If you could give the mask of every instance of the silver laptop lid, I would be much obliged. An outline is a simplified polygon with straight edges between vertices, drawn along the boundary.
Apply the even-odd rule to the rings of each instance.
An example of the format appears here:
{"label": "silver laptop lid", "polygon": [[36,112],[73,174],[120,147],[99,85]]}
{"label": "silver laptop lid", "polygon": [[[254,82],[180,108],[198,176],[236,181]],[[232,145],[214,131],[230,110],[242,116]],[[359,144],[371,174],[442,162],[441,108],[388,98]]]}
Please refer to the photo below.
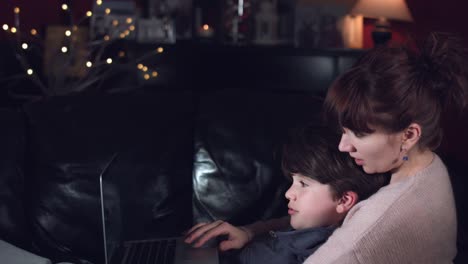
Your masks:
{"label": "silver laptop lid", "polygon": [[117,156],[116,152],[107,162],[99,176],[99,187],[100,195],[101,213],[103,237],[104,256],[105,264],[110,264],[110,261],[116,249],[121,242],[122,217],[120,203],[120,191],[118,187],[118,184],[109,177],[104,177],[108,169]]}

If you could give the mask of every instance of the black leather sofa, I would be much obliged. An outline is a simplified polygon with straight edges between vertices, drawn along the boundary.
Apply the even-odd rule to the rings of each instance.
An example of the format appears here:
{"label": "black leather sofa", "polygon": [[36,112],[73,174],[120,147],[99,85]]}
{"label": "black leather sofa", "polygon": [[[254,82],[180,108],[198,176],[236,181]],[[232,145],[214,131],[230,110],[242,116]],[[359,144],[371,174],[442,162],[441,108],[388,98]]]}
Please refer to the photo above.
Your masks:
{"label": "black leather sofa", "polygon": [[[122,235],[124,239],[140,239],[153,236],[179,235],[195,222],[223,219],[238,225],[282,215],[286,212],[284,193],[288,184],[280,169],[279,147],[290,129],[305,123],[316,123],[320,110],[323,92],[276,88],[270,81],[268,89],[257,83],[233,89],[191,90],[187,89],[161,90],[146,88],[117,93],[101,92],[89,92],[46,99],[14,109],[4,109],[0,111],[0,179],[0,238],[22,248],[57,261],[103,263],[103,246],[99,191],[99,176],[108,160],[116,154],[104,177],[116,179],[121,185],[121,205],[124,224]],[[455,193],[459,212],[459,255],[456,263],[466,263],[466,226],[463,221],[467,209],[463,194],[467,182],[463,165],[454,158],[449,158],[447,163],[453,172]]]}

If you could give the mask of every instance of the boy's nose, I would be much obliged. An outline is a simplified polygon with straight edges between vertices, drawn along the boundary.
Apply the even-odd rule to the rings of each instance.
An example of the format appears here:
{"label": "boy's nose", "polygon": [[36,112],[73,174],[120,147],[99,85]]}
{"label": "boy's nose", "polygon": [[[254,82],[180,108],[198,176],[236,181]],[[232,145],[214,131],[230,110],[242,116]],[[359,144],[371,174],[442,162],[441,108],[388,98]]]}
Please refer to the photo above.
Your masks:
{"label": "boy's nose", "polygon": [[293,193],[291,189],[292,189],[291,187],[286,191],[285,196],[287,200],[293,200]]}

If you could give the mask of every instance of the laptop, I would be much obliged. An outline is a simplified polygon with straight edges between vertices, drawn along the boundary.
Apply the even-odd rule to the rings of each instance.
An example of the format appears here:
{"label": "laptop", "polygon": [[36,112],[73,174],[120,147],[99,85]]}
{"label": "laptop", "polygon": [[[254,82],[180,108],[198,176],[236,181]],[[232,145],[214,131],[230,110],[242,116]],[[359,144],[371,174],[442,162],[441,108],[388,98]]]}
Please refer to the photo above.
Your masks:
{"label": "laptop", "polygon": [[[156,238],[140,240],[123,241],[121,234],[123,219],[120,206],[120,192],[119,183],[104,175],[118,154],[114,154],[106,164],[99,176],[99,183],[104,250],[104,256],[105,264],[141,264],[145,263],[158,264],[219,264],[218,250],[214,245],[211,247],[193,248],[189,245],[183,242],[183,237]],[[128,218],[133,216],[124,216]]]}

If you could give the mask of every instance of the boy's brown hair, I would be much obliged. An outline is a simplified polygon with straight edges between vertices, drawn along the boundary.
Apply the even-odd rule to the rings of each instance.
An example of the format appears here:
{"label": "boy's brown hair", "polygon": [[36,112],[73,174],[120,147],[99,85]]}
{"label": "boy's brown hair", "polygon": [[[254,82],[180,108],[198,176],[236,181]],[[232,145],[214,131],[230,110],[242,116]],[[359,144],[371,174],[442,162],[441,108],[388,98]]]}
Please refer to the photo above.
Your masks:
{"label": "boy's brown hair", "polygon": [[366,174],[361,167],[354,163],[348,153],[343,153],[338,151],[339,135],[332,133],[327,127],[308,126],[293,130],[287,141],[283,144],[282,161],[282,169],[284,174],[290,178],[293,174],[300,174],[315,180],[323,184],[328,184],[331,188],[335,199],[339,198],[347,191],[353,191],[357,193],[359,201],[366,199],[376,192],[382,187],[388,184],[390,179],[390,173],[386,173]]}

